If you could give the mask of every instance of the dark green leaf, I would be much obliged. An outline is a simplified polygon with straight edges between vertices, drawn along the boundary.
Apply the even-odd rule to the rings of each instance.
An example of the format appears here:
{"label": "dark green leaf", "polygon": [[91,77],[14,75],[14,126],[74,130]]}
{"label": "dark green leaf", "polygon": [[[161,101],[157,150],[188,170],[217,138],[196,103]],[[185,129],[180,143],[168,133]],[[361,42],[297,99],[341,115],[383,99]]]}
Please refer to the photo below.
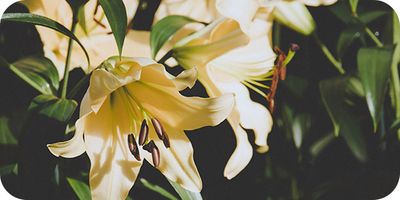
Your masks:
{"label": "dark green leaf", "polygon": [[185,16],[173,15],[166,17],[156,23],[152,28],[150,35],[150,39],[151,55],[154,60],[158,52],[168,40],[171,36],[184,26],[189,23],[197,22],[196,20],[189,18]]}
{"label": "dark green leaf", "polygon": [[298,149],[301,147],[303,140],[305,136],[308,132],[311,126],[311,116],[308,114],[303,113],[296,115],[296,116],[293,120],[292,127],[291,125],[292,129],[293,138],[295,145]]}
{"label": "dark green leaf", "polygon": [[202,197],[200,193],[190,191],[183,188],[178,184],[169,180],[168,180],[175,190],[178,193],[182,200],[202,200]]}
{"label": "dark green leaf", "polygon": [[16,169],[17,167],[17,163],[15,163],[13,164],[7,165],[0,167],[0,176],[8,175],[9,174],[13,173],[17,174],[16,171],[17,173]]}
{"label": "dark green leaf", "polygon": [[396,119],[392,124],[390,127],[390,128],[392,131],[396,131],[400,129],[400,119]]}
{"label": "dark green leaf", "polygon": [[8,118],[4,117],[0,117],[0,144],[3,145],[15,145],[18,143],[11,130],[9,126],[9,122]]}
{"label": "dark green leaf", "polygon": [[392,62],[393,48],[361,48],[359,51],[357,56],[358,68],[364,91],[365,91],[368,107],[373,120],[374,127],[374,131],[376,131],[380,119],[385,96],[388,83],[390,75],[390,70]]}
{"label": "dark green leaf", "polygon": [[389,14],[389,12],[381,10],[377,10],[373,11],[369,11],[365,13],[359,15],[359,19],[365,24],[368,24],[377,19],[385,15]]}
{"label": "dark green leaf", "polygon": [[42,26],[52,29],[61,33],[69,37],[74,40],[80,45],[84,52],[86,56],[88,63],[90,66],[90,62],[88,54],[85,48],[74,34],[61,24],[53,20],[46,17],[34,14],[28,13],[7,13],[3,15],[1,20],[8,21],[26,23]]}
{"label": "dark green leaf", "polygon": [[33,99],[30,106],[29,105],[29,110],[38,112],[39,113],[49,117],[52,118],[56,119],[62,122],[64,122],[68,121],[74,112],[77,106],[77,102],[73,100],[67,99],[61,99],[57,97],[50,95],[39,95]]}
{"label": "dark green leaf", "polygon": [[67,176],[67,180],[69,184],[72,188],[75,193],[80,200],[90,200],[91,198],[91,193],[88,185],[85,183],[81,181],[72,178],[68,178]]}
{"label": "dark green leaf", "polygon": [[334,141],[335,137],[333,133],[330,133],[318,139],[310,148],[310,152],[313,157],[318,157],[329,145],[330,144]]}
{"label": "dark green leaf", "polygon": [[59,79],[57,70],[53,63],[49,59],[42,57],[30,57],[19,60],[12,64],[10,64],[0,56],[0,66],[7,67],[12,71],[19,77],[30,85],[38,91],[43,94],[55,94],[59,86]]}
{"label": "dark green leaf", "polygon": [[354,18],[351,12],[351,9],[349,3],[346,1],[339,1],[333,5],[328,7],[329,10],[339,19],[346,24],[353,24],[357,22]]}
{"label": "dark green leaf", "polygon": [[357,11],[358,4],[359,0],[349,0],[350,5],[352,13],[356,13]]}
{"label": "dark green leaf", "polygon": [[354,40],[358,38],[363,34],[362,29],[362,27],[358,26],[353,26],[351,27],[346,29],[341,32],[337,43],[337,53],[340,59],[341,58],[342,58],[348,47],[352,44]]}
{"label": "dark green leaf", "polygon": [[67,2],[70,6],[73,11],[77,13],[81,7],[85,5],[88,1],[89,0],[66,0]]}
{"label": "dark green leaf", "polygon": [[367,161],[367,153],[366,140],[361,129],[362,125],[360,122],[359,115],[357,115],[353,112],[352,107],[358,104],[353,101],[353,97],[358,97],[359,93],[359,88],[355,88],[354,85],[360,85],[352,83],[352,81],[357,83],[357,79],[352,77],[346,77],[343,76],[321,81],[319,85],[322,98],[324,104],[333,123],[335,135],[340,135],[345,140],[353,154],[358,160],[363,161]]}
{"label": "dark green leaf", "polygon": [[114,35],[119,52],[119,55],[123,54],[122,53],[123,46],[127,29],[127,15],[126,11],[125,6],[122,0],[99,0],[100,5],[103,9]]}
{"label": "dark green leaf", "polygon": [[173,195],[163,188],[157,185],[151,183],[145,179],[141,178],[143,179],[140,179],[141,183],[147,188],[159,194],[168,199],[173,200],[178,200],[178,198],[177,198]]}

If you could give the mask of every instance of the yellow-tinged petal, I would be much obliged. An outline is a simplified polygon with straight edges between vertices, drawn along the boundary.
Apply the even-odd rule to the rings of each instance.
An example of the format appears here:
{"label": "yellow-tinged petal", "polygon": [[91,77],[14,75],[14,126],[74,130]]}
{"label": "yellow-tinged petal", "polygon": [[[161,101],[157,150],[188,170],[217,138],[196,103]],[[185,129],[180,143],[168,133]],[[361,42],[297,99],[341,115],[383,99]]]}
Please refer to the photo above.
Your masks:
{"label": "yellow-tinged petal", "polygon": [[210,22],[215,18],[217,14],[215,8],[215,0],[162,0],[160,5],[155,15],[155,21],[159,21],[161,19],[170,15],[181,15],[190,17],[199,21],[206,22]]}
{"label": "yellow-tinged petal", "polygon": [[280,2],[275,4],[275,8],[273,12],[274,16],[278,21],[287,26],[302,34],[307,35],[311,34],[314,31],[315,27],[315,23],[313,18],[308,10],[305,5],[299,2],[295,1],[291,2],[282,1]]}
{"label": "yellow-tinged petal", "polygon": [[[170,148],[166,148],[161,140],[159,140],[153,128],[150,128],[150,137],[155,138],[154,140],[160,152],[160,164],[158,168],[163,174],[165,176],[170,180],[177,183],[186,189],[195,192],[200,192],[202,188],[202,183],[201,178],[195,164],[193,157],[193,148],[190,141],[187,137],[183,131],[167,126],[164,127],[168,134],[170,142]],[[145,156],[147,161],[153,165],[151,153],[145,152]]]}
{"label": "yellow-tinged petal", "polygon": [[130,189],[133,185],[136,179],[143,161],[137,161],[130,152],[128,147],[127,138],[130,131],[130,127],[131,119],[129,115],[126,111],[126,106],[123,102],[122,97],[114,93],[108,97],[97,113],[91,113],[87,118],[85,125],[85,137],[86,151],[89,157],[91,164],[89,179],[92,197],[94,199],[125,199]]}

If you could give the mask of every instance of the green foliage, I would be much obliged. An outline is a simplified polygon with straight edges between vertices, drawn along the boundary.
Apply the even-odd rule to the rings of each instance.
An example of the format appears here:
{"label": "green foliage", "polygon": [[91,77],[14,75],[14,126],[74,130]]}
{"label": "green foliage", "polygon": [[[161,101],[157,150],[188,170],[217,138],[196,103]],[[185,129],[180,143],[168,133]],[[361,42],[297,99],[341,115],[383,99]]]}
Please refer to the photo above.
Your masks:
{"label": "green foliage", "polygon": [[12,164],[11,164],[0,167],[0,176],[2,176],[7,175],[12,173],[17,174],[18,174],[18,164],[16,163]]}
{"label": "green foliage", "polygon": [[334,132],[336,136],[341,136],[345,140],[355,157],[361,161],[367,161],[367,146],[363,130],[361,129],[360,116],[356,115],[351,109],[358,104],[354,102],[354,98],[359,98],[362,93],[359,82],[356,78],[347,76],[341,76],[326,80],[320,81],[320,90],[322,99],[332,121],[334,128]]}
{"label": "green foliage", "polygon": [[178,193],[182,200],[201,200],[203,199],[200,193],[193,192],[185,189],[183,188],[178,184],[172,181],[168,180],[175,190]]}
{"label": "green foliage", "polygon": [[9,119],[5,117],[0,117],[0,144],[3,145],[14,145],[18,144],[18,142],[12,132],[9,126]]}
{"label": "green foliage", "polygon": [[391,63],[392,65],[393,48],[380,48],[361,48],[358,53],[357,57],[359,74],[365,93],[366,101],[367,101],[369,110],[373,120],[374,130],[376,132],[378,125],[379,121],[381,118],[383,105],[388,84],[390,75]]}
{"label": "green foliage", "polygon": [[39,113],[62,122],[67,122],[70,118],[74,112],[78,104],[75,100],[59,98],[55,96],[51,95],[39,95],[33,99],[30,106],[29,105],[29,110],[38,112]]}
{"label": "green foliage", "polygon": [[86,50],[79,40],[74,34],[61,24],[53,20],[46,17],[34,14],[28,13],[6,13],[2,16],[1,20],[4,21],[27,23],[46,27],[52,29],[61,33],[76,41],[80,46],[83,50],[87,59],[88,63],[90,66],[90,62],[88,54]]}
{"label": "green foliage", "polygon": [[143,179],[140,179],[141,183],[147,188],[157,193],[170,200],[178,200],[178,198],[177,198],[173,195],[163,188],[157,185],[151,183],[145,179],[141,178]]}
{"label": "green foliage", "polygon": [[127,16],[125,6],[122,0],[112,0],[114,1],[106,0],[99,0],[99,2],[104,11],[105,14],[112,30],[118,48],[119,54],[121,57],[124,42],[127,29]]}
{"label": "green foliage", "polygon": [[90,200],[91,198],[91,193],[88,185],[85,183],[81,181],[76,179],[70,178],[66,177],[68,178],[66,178],[69,184],[75,193],[79,200]]}
{"label": "green foliage", "polygon": [[187,16],[171,15],[173,16],[168,16],[157,22],[152,28],[151,34],[150,35],[150,39],[151,55],[154,60],[158,52],[168,40],[171,36],[184,26],[190,23],[197,22],[196,20],[186,17]]}
{"label": "green foliage", "polygon": [[43,57],[27,57],[17,61],[12,64],[10,64],[0,56],[0,66],[7,67],[12,71],[19,77],[31,86],[41,93],[49,95],[51,94],[55,94],[59,86],[59,76],[56,68],[52,62],[48,59]]}

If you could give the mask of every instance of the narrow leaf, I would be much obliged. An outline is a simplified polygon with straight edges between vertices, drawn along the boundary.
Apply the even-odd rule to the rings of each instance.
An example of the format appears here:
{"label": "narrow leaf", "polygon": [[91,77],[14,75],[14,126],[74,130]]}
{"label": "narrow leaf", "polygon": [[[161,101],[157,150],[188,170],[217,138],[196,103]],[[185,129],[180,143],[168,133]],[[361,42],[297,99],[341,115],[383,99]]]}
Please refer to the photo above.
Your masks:
{"label": "narrow leaf", "polygon": [[9,175],[7,174],[15,173],[15,168],[17,167],[17,163],[12,163],[14,164],[11,164],[3,166],[0,167],[0,176]]}
{"label": "narrow leaf", "polygon": [[392,65],[393,48],[361,48],[358,53],[357,57],[358,67],[360,78],[366,95],[366,99],[371,116],[373,120],[374,127],[374,131],[376,132],[381,115],[382,110],[387,87],[390,75],[391,63]]}
{"label": "narrow leaf", "polygon": [[357,11],[358,4],[359,0],[349,0],[350,5],[352,13],[356,13]]}
{"label": "narrow leaf", "polygon": [[359,98],[360,92],[358,87],[354,87],[354,85],[359,85],[351,82],[357,82],[357,78],[340,76],[330,79],[321,81],[319,85],[322,99],[334,126],[334,132],[336,136],[341,136],[346,142],[351,151],[356,158],[361,161],[367,161],[367,150],[366,141],[363,130],[360,128],[363,127],[360,119],[360,115],[356,115],[352,109],[354,105],[358,104],[353,98]]}
{"label": "narrow leaf", "polygon": [[172,181],[168,180],[175,190],[178,193],[182,200],[202,200],[202,197],[200,193],[196,193],[196,192],[189,191],[183,188],[178,184]]}
{"label": "narrow leaf", "polygon": [[310,148],[310,152],[313,157],[317,157],[331,144],[334,140],[335,139],[334,134],[330,133],[318,139]]}
{"label": "narrow leaf", "polygon": [[363,34],[362,30],[360,26],[352,26],[352,27],[345,29],[340,33],[339,38],[337,44],[337,53],[340,59],[341,58],[344,56],[344,55],[347,49],[353,42]]}
{"label": "narrow leaf", "polygon": [[69,184],[79,199],[80,200],[90,200],[91,198],[91,193],[88,185],[85,183],[81,181],[72,178],[68,178],[67,176],[67,180]]}
{"label": "narrow leaf", "polygon": [[18,144],[18,143],[11,130],[9,126],[9,119],[5,117],[0,117],[0,144],[3,145],[14,145]]}
{"label": "narrow leaf", "polygon": [[83,50],[87,59],[88,63],[89,66],[90,62],[88,54],[85,48],[74,34],[61,24],[53,20],[46,17],[34,14],[28,13],[7,13],[2,16],[2,21],[8,21],[26,23],[42,26],[52,29],[61,33],[69,37],[77,42]]}
{"label": "narrow leaf", "polygon": [[127,15],[126,11],[125,6],[122,0],[99,0],[100,5],[103,9],[109,23],[115,39],[118,49],[120,57],[121,56],[124,42],[127,29]]}
{"label": "narrow leaf", "polygon": [[141,178],[140,180],[143,185],[147,188],[159,194],[168,199],[173,200],[178,200],[178,198],[177,198],[173,195],[163,188],[157,185],[151,183],[145,179]]}
{"label": "narrow leaf", "polygon": [[379,18],[384,16],[390,13],[388,11],[380,10],[374,10],[376,11],[372,11],[366,12],[362,14],[361,13],[359,17],[360,19],[364,24],[368,24]]}
{"label": "narrow leaf", "polygon": [[156,23],[152,28],[150,35],[150,39],[151,55],[154,60],[158,52],[173,34],[174,34],[180,29],[184,26],[189,23],[197,22],[196,20],[189,18],[185,16],[173,15],[166,17]]}
{"label": "narrow leaf", "polygon": [[54,119],[64,122],[68,121],[74,112],[77,106],[77,102],[73,100],[67,99],[60,99],[57,97],[50,95],[39,95],[33,99],[29,107],[30,112],[31,111],[36,111],[39,113]]}

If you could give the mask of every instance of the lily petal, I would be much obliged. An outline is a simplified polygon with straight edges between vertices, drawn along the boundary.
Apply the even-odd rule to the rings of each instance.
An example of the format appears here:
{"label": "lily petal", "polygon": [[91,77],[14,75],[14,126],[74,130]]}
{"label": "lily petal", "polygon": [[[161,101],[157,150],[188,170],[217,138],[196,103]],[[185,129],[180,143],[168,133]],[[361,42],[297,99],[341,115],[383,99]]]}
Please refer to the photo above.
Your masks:
{"label": "lily petal", "polygon": [[297,0],[300,2],[304,3],[305,5],[312,6],[328,5],[331,5],[337,2],[337,0]]}
{"label": "lily petal", "polygon": [[[195,192],[200,192],[202,188],[202,182],[198,171],[195,164],[193,157],[193,148],[190,141],[185,134],[184,131],[179,131],[174,128],[167,126],[164,127],[168,134],[170,141],[170,148],[165,148],[164,144],[157,136],[153,128],[150,129],[150,137],[155,138],[154,140],[160,152],[160,164],[158,168],[163,174],[165,176],[170,180],[177,183],[186,189]],[[146,161],[147,160],[153,165],[151,153],[150,155],[147,151],[145,154]]]}
{"label": "lily petal", "polygon": [[86,150],[90,160],[91,166],[89,180],[93,199],[125,199],[127,196],[136,179],[143,161],[137,161],[130,152],[128,147],[127,138],[130,131],[129,126],[131,122],[125,107],[124,101],[120,99],[122,96],[114,93],[107,98],[98,113],[93,113],[88,116],[85,126],[85,138]]}
{"label": "lily petal", "polygon": [[308,10],[305,5],[299,2],[295,1],[291,2],[282,1],[280,2],[275,4],[274,15],[274,16],[278,21],[287,26],[302,34],[307,35],[311,34],[314,31],[315,27],[315,23],[313,18]]}

